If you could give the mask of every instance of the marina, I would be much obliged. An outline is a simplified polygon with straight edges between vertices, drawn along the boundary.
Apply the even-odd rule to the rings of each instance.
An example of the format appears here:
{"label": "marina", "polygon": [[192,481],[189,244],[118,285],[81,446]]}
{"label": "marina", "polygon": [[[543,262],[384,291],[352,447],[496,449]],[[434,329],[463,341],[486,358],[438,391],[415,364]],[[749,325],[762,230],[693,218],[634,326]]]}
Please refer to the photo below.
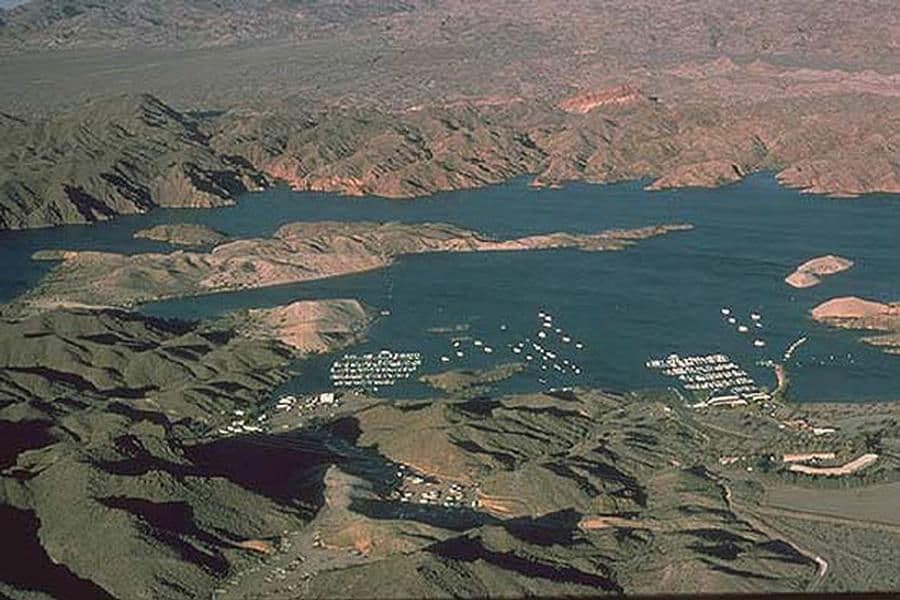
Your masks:
{"label": "marina", "polygon": [[[584,372],[578,361],[578,356],[585,348],[585,344],[563,329],[547,309],[538,310],[531,326],[523,325],[518,332],[512,330],[505,321],[496,328],[496,333],[486,332],[480,337],[452,337],[448,340],[449,352],[440,356],[441,364],[461,363],[465,366],[471,365],[473,356],[495,354],[495,349],[488,343],[494,343],[499,349],[505,347],[512,359],[525,363],[526,369],[522,375],[542,385],[572,385]],[[456,331],[455,328],[437,328],[441,331]],[[514,322],[523,322],[516,318]]]}
{"label": "marina", "polygon": [[[525,392],[572,384],[618,390],[666,385],[659,373],[643,368],[649,354],[723,352],[742,365],[755,381],[764,381],[770,370],[755,365],[761,359],[781,360],[786,347],[803,335],[808,340],[790,358],[790,396],[797,401],[874,401],[900,398],[900,374],[896,357],[859,342],[859,332],[833,330],[810,321],[809,310],[831,296],[860,295],[886,301],[898,298],[895,258],[900,250],[896,201],[872,196],[847,203],[781,189],[769,174],[759,174],[726,189],[645,192],[642,182],[608,185],[570,184],[559,190],[534,191],[520,180],[484,189],[440,194],[408,204],[374,198],[350,199],[323,194],[274,189],[240,198],[237,206],[228,209],[160,211],[85,228],[66,228],[64,236],[43,231],[7,232],[0,241],[7,267],[0,282],[0,292],[6,301],[34,284],[54,263],[31,261],[31,254],[42,249],[96,250],[114,252],[168,252],[173,249],[153,240],[133,240],[134,231],[157,223],[198,222],[237,238],[268,237],[283,223],[320,220],[357,221],[448,222],[501,238],[559,231],[580,233],[663,222],[690,222],[696,229],[684,235],[648,240],[620,252],[549,251],[506,253],[438,254],[403,257],[387,268],[320,281],[167,300],[138,307],[145,314],[183,319],[209,319],[247,308],[268,308],[306,299],[356,298],[372,308],[377,318],[365,340],[347,351],[362,355],[388,348],[420,352],[423,371],[487,368],[498,362],[530,356],[528,373],[498,384],[498,392]],[[812,255],[829,253],[854,257],[857,267],[812,289],[795,290],[783,282],[785,274]],[[300,374],[279,392],[301,396],[332,388],[330,368],[340,355],[311,356],[295,367]],[[380,389],[405,397],[423,396],[429,391],[411,378]],[[772,217],[794,233],[786,237],[768,227]],[[547,362],[529,343],[535,342],[559,357]],[[451,338],[464,336],[472,339],[453,348]],[[816,216],[816,230],[806,227],[811,210]],[[566,343],[555,330],[562,329],[572,341]],[[561,361],[567,358],[580,373]]]}
{"label": "marina", "polygon": [[762,402],[771,399],[771,395],[761,389],[750,375],[726,355],[721,353],[716,354],[682,357],[674,353],[663,359],[651,359],[644,364],[648,369],[660,371],[663,375],[677,379],[684,390],[700,397],[700,401],[692,406],[696,407],[717,406],[734,406],[745,405],[751,402]]}
{"label": "marina", "polygon": [[422,355],[418,352],[395,352],[388,350],[382,350],[377,353],[358,354],[347,354],[341,359],[333,363],[330,369],[331,381],[335,387],[345,387],[377,390],[381,387],[393,386],[399,381],[408,379],[418,370],[422,363]]}

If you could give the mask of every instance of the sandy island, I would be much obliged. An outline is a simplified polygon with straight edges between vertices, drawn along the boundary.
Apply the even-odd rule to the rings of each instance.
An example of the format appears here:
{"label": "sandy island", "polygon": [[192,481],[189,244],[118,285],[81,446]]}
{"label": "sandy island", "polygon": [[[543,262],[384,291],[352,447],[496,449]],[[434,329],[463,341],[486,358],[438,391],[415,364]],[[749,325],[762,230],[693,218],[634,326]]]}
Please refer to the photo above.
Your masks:
{"label": "sandy island", "polygon": [[824,277],[836,274],[847,270],[853,267],[854,262],[845,258],[833,255],[827,255],[812,259],[798,266],[795,271],[785,278],[785,282],[789,285],[796,288],[808,288],[818,285]]}

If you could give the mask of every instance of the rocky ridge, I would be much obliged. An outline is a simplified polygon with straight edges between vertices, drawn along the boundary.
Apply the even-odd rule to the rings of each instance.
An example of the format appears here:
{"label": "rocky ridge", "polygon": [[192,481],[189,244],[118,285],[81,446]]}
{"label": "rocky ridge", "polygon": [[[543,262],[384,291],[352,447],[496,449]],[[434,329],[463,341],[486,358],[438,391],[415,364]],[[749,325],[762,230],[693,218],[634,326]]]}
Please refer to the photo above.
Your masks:
{"label": "rocky ridge", "polygon": [[165,224],[155,226],[135,232],[133,238],[138,239],[145,239],[163,242],[179,246],[212,246],[220,244],[227,240],[228,236],[207,226],[195,224]]}
{"label": "rocky ridge", "polygon": [[240,160],[213,152],[196,120],[171,108],[153,96],[142,95],[107,99],[89,103],[75,115],[65,114],[35,121],[7,119],[0,122],[0,136],[4,141],[0,158],[0,229],[17,229],[67,223],[86,223],[109,219],[122,214],[143,213],[155,207],[212,207],[232,204],[236,195],[261,186],[265,181],[264,176]]}
{"label": "rocky ridge", "polygon": [[[900,191],[900,171],[893,122],[900,96],[867,93],[862,96],[795,97],[754,103],[702,104],[653,101],[644,96],[627,94],[629,102],[603,100],[621,97],[616,88],[592,91],[569,100],[580,109],[569,112],[543,101],[432,106],[413,111],[389,112],[374,109],[310,107],[301,97],[200,117],[178,111],[150,95],[97,101],[47,119],[7,118],[0,123],[4,136],[11,141],[0,158],[0,230],[103,220],[156,207],[215,207],[233,203],[237,195],[281,181],[295,189],[410,199],[438,192],[496,184],[517,176],[532,175],[535,187],[563,185],[567,181],[610,182],[651,177],[650,190],[695,186],[712,187],[738,181],[748,173],[772,169],[783,184],[809,192],[841,196]],[[815,123],[814,130],[797,130],[796,122]],[[848,136],[859,141],[847,149]]]}

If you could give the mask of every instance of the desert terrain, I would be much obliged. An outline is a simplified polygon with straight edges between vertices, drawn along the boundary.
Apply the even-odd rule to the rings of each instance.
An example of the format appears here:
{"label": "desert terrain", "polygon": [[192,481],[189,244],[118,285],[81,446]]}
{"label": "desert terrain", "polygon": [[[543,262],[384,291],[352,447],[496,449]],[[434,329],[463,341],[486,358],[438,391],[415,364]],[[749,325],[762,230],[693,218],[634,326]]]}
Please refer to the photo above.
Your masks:
{"label": "desert terrain", "polygon": [[484,185],[527,174],[540,186],[647,178],[650,189],[728,184],[758,170],[773,171],[784,185],[840,197],[900,190],[897,155],[898,83],[896,51],[900,19],[892,2],[833,3],[823,19],[816,2],[587,3],[532,2],[512,9],[509,3],[410,2],[372,3],[352,1],[295,4],[287,1],[209,3],[118,1],[107,6],[34,0],[0,15],[0,76],[7,83],[0,94],[0,130],[7,143],[0,158],[0,228],[22,228],[107,219],[163,206],[216,206],[232,202],[235,195],[280,181],[299,189],[403,198]]}
{"label": "desert terrain", "polygon": [[[711,271],[730,260],[769,293],[789,295],[805,329],[862,339],[880,360],[900,353],[900,304],[871,282],[857,239],[835,235],[783,262],[724,256],[690,237],[700,229],[665,212],[619,227],[590,211],[580,212],[577,232],[536,221],[501,235],[447,221],[285,220],[260,235],[198,223],[196,215],[251,206],[264,192],[329,204],[341,198],[415,207],[427,197],[518,181],[534,197],[578,183],[638,182],[637,193],[679,201],[672,191],[714,187],[724,194],[761,173],[812,197],[879,213],[900,193],[900,8],[890,0],[819,2],[808,0],[593,1],[329,0],[32,0],[0,3],[0,251],[25,251],[23,272],[4,275],[0,311],[0,526],[8,552],[0,564],[0,597],[13,599],[543,597],[717,593],[896,592],[900,587],[900,426],[898,402],[796,402],[790,384],[801,359],[828,380],[836,356],[815,363],[787,310],[766,312],[767,297],[713,300],[691,326],[722,329],[775,383],[760,383],[753,403],[719,388],[702,395],[667,386],[614,388],[549,384],[535,365],[549,355],[548,332],[573,349],[586,347],[548,313],[520,346],[488,346],[467,329],[490,319],[445,313],[418,336],[447,336],[446,356],[366,347],[372,332],[416,315],[364,302],[358,279],[335,293],[180,319],[142,313],[145,303],[183,298],[212,306],[223,296],[383,272],[385,298],[394,299],[394,266],[416,275],[413,301],[426,297],[422,279],[451,273],[449,305],[476,294],[501,305],[517,289],[485,277],[484,257],[562,256],[518,270],[524,282],[551,281],[554,294],[609,294],[610,315],[650,332],[676,327],[682,299],[666,290],[658,295],[673,315],[662,324],[627,308],[654,295],[657,271],[691,259]],[[337,387],[334,371],[340,360],[382,382],[403,368],[413,392],[388,384]],[[586,276],[553,279],[572,256],[598,258]],[[781,359],[764,359],[769,331],[796,336]],[[834,218],[792,195],[809,228]],[[497,359],[484,369],[458,361],[463,341],[480,360]],[[620,351],[623,340],[596,326],[597,340]],[[851,296],[831,291],[845,282],[869,281]],[[633,291],[611,275],[634,268]],[[440,259],[474,259],[456,274]],[[612,199],[596,193],[592,207],[617,210]],[[532,385],[525,391],[502,387],[527,374]],[[114,226],[140,220],[121,242]],[[600,258],[632,256],[632,263],[601,263]]]}

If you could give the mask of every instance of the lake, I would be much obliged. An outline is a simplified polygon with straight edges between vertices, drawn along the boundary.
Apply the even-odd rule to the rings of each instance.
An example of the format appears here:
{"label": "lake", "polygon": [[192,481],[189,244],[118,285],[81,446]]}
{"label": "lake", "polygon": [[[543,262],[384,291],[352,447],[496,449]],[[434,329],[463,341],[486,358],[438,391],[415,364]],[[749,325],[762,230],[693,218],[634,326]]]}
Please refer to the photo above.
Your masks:
{"label": "lake", "polygon": [[[341,197],[279,188],[243,196],[236,207],[210,210],[161,210],[104,224],[0,234],[4,265],[0,287],[0,301],[7,301],[34,285],[52,265],[29,260],[32,252],[46,248],[95,249],[133,253],[166,250],[166,244],[131,239],[134,231],[159,223],[182,222],[203,223],[237,237],[268,236],[281,224],[294,221],[361,220],[452,223],[502,238],[553,231],[587,233],[617,227],[631,228],[657,223],[691,222],[696,229],[644,241],[621,252],[589,253],[567,250],[508,253],[438,254],[404,257],[388,269],[309,283],[166,301],[141,307],[147,314],[185,318],[211,317],[241,308],[274,306],[305,298],[357,298],[376,309],[391,311],[375,323],[368,339],[350,352],[386,349],[423,352],[423,371],[485,367],[523,357],[509,349],[528,337],[567,361],[565,373],[532,368],[501,385],[501,391],[529,391],[556,385],[593,386],[616,390],[665,387],[674,383],[644,366],[651,357],[719,352],[729,354],[764,385],[773,386],[772,372],[756,363],[781,357],[786,347],[803,335],[808,338],[788,362],[792,398],[804,401],[900,400],[900,357],[886,355],[859,342],[860,333],[834,330],[813,323],[808,316],[810,308],[832,297],[852,294],[883,301],[900,300],[900,278],[895,257],[900,256],[900,196],[876,195],[850,201],[804,195],[780,187],[769,174],[756,174],[737,184],[713,190],[643,191],[644,181],[610,185],[571,184],[562,189],[532,190],[523,179],[484,189],[446,193],[411,201]],[[830,252],[853,259],[857,266],[810,289],[794,290],[782,280],[800,262]],[[283,389],[301,391],[325,388],[332,355],[298,363],[299,377]],[[430,394],[423,386],[410,381],[382,394],[407,396]],[[751,332],[739,333],[720,313],[726,306]],[[540,328],[539,310],[553,316],[552,328]],[[749,314],[760,313],[760,327],[754,327]],[[452,339],[471,336],[454,349]]]}

